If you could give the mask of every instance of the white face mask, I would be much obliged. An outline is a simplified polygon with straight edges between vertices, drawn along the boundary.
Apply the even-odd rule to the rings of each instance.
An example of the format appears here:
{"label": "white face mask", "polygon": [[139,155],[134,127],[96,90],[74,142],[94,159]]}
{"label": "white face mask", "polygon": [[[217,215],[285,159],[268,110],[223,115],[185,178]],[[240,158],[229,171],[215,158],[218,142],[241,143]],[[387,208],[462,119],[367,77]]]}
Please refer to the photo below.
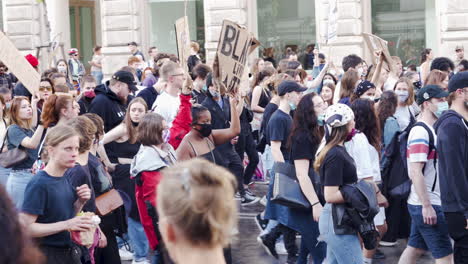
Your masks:
{"label": "white face mask", "polygon": [[57,66],[57,70],[61,73],[66,73],[67,69],[66,66]]}
{"label": "white face mask", "polygon": [[358,70],[358,76],[361,76],[359,77],[363,76],[364,70],[361,66],[360,68],[358,68],[357,72]]}
{"label": "white face mask", "polygon": [[407,99],[409,95],[408,91],[405,91],[397,90],[394,92],[398,95],[399,101],[400,102],[405,102]]}
{"label": "white face mask", "polygon": [[364,96],[360,97],[363,99],[367,99],[373,101],[375,101],[375,96]]}

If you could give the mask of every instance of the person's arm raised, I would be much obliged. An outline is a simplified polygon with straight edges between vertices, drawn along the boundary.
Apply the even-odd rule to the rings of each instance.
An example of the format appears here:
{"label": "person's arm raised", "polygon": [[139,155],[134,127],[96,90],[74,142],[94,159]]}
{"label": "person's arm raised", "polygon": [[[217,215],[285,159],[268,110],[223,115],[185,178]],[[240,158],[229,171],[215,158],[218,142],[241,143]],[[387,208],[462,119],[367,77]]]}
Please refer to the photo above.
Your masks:
{"label": "person's arm raised", "polygon": [[238,135],[239,135],[240,131],[240,120],[239,115],[237,110],[238,98],[235,96],[231,96],[229,100],[230,100],[230,104],[231,118],[230,127],[226,129],[220,129],[214,130],[212,131],[212,135],[215,145],[219,145],[223,144],[227,142]]}

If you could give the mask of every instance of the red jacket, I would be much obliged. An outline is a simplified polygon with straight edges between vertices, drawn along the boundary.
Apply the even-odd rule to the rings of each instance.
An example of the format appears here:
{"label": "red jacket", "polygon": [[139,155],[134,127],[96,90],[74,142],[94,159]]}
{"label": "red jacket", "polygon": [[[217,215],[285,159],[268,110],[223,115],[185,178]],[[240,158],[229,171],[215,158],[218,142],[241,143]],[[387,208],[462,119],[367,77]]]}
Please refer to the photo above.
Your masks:
{"label": "red jacket", "polygon": [[172,126],[170,129],[170,137],[169,142],[176,150],[187,133],[188,134],[191,128],[190,126],[192,121],[191,112],[191,95],[180,94],[180,100],[181,102],[178,113],[172,124]]}

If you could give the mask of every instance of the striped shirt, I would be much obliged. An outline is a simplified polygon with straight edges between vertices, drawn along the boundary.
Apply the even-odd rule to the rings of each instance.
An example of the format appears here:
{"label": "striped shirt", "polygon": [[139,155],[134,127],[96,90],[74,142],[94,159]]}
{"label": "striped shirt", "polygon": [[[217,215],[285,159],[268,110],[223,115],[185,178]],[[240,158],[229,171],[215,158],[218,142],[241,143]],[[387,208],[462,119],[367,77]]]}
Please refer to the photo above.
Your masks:
{"label": "striped shirt", "polygon": [[[430,202],[434,205],[441,205],[439,182],[439,179],[437,178],[434,186],[434,183],[436,176],[436,169],[434,165],[434,159],[438,157],[435,148],[429,152],[429,135],[426,129],[421,126],[416,126],[411,129],[408,138],[407,152],[408,172],[411,179],[410,162],[421,162],[425,163],[423,174]],[[412,205],[422,205],[422,204],[415,190],[414,185],[412,185],[410,194],[407,202]],[[437,137],[431,125],[426,124],[430,129],[434,139],[433,145],[435,145],[437,141]],[[435,186],[434,191],[431,191]]]}

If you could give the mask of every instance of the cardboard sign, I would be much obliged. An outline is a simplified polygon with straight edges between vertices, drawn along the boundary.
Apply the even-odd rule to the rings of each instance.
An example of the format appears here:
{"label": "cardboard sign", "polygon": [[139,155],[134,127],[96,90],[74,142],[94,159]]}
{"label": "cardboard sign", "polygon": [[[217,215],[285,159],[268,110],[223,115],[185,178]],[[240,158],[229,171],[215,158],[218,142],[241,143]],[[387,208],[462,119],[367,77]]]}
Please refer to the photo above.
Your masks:
{"label": "cardboard sign", "polygon": [[337,28],[338,28],[337,24],[338,17],[337,0],[329,0],[329,12],[327,28],[327,43],[330,43],[336,40],[337,40]]}
{"label": "cardboard sign", "polygon": [[255,49],[260,44],[247,29],[229,20],[224,20],[221,32],[215,60],[215,65],[213,66],[214,76],[218,85],[220,85],[220,89],[225,89],[226,93],[236,94],[240,85],[249,53]]}
{"label": "cardboard sign", "polygon": [[188,18],[189,17],[185,16],[175,21],[176,40],[179,60],[185,71],[186,72],[188,72],[188,67],[187,62],[188,58],[190,55],[190,46],[191,42],[190,37],[188,23]]}
{"label": "cardboard sign", "polygon": [[0,59],[19,80],[28,90],[33,95],[37,92],[40,82],[40,77],[39,73],[35,70],[18,50],[10,40],[4,33],[0,31]]}
{"label": "cardboard sign", "polygon": [[382,67],[382,68],[391,72],[394,73],[396,72],[396,67],[394,62],[389,52],[388,48],[387,41],[384,40],[374,35],[366,33],[363,33],[363,36],[368,46],[371,51],[372,56],[373,64],[377,64],[378,60],[378,59],[375,54],[377,51],[381,51],[383,53],[383,57],[384,61]]}

